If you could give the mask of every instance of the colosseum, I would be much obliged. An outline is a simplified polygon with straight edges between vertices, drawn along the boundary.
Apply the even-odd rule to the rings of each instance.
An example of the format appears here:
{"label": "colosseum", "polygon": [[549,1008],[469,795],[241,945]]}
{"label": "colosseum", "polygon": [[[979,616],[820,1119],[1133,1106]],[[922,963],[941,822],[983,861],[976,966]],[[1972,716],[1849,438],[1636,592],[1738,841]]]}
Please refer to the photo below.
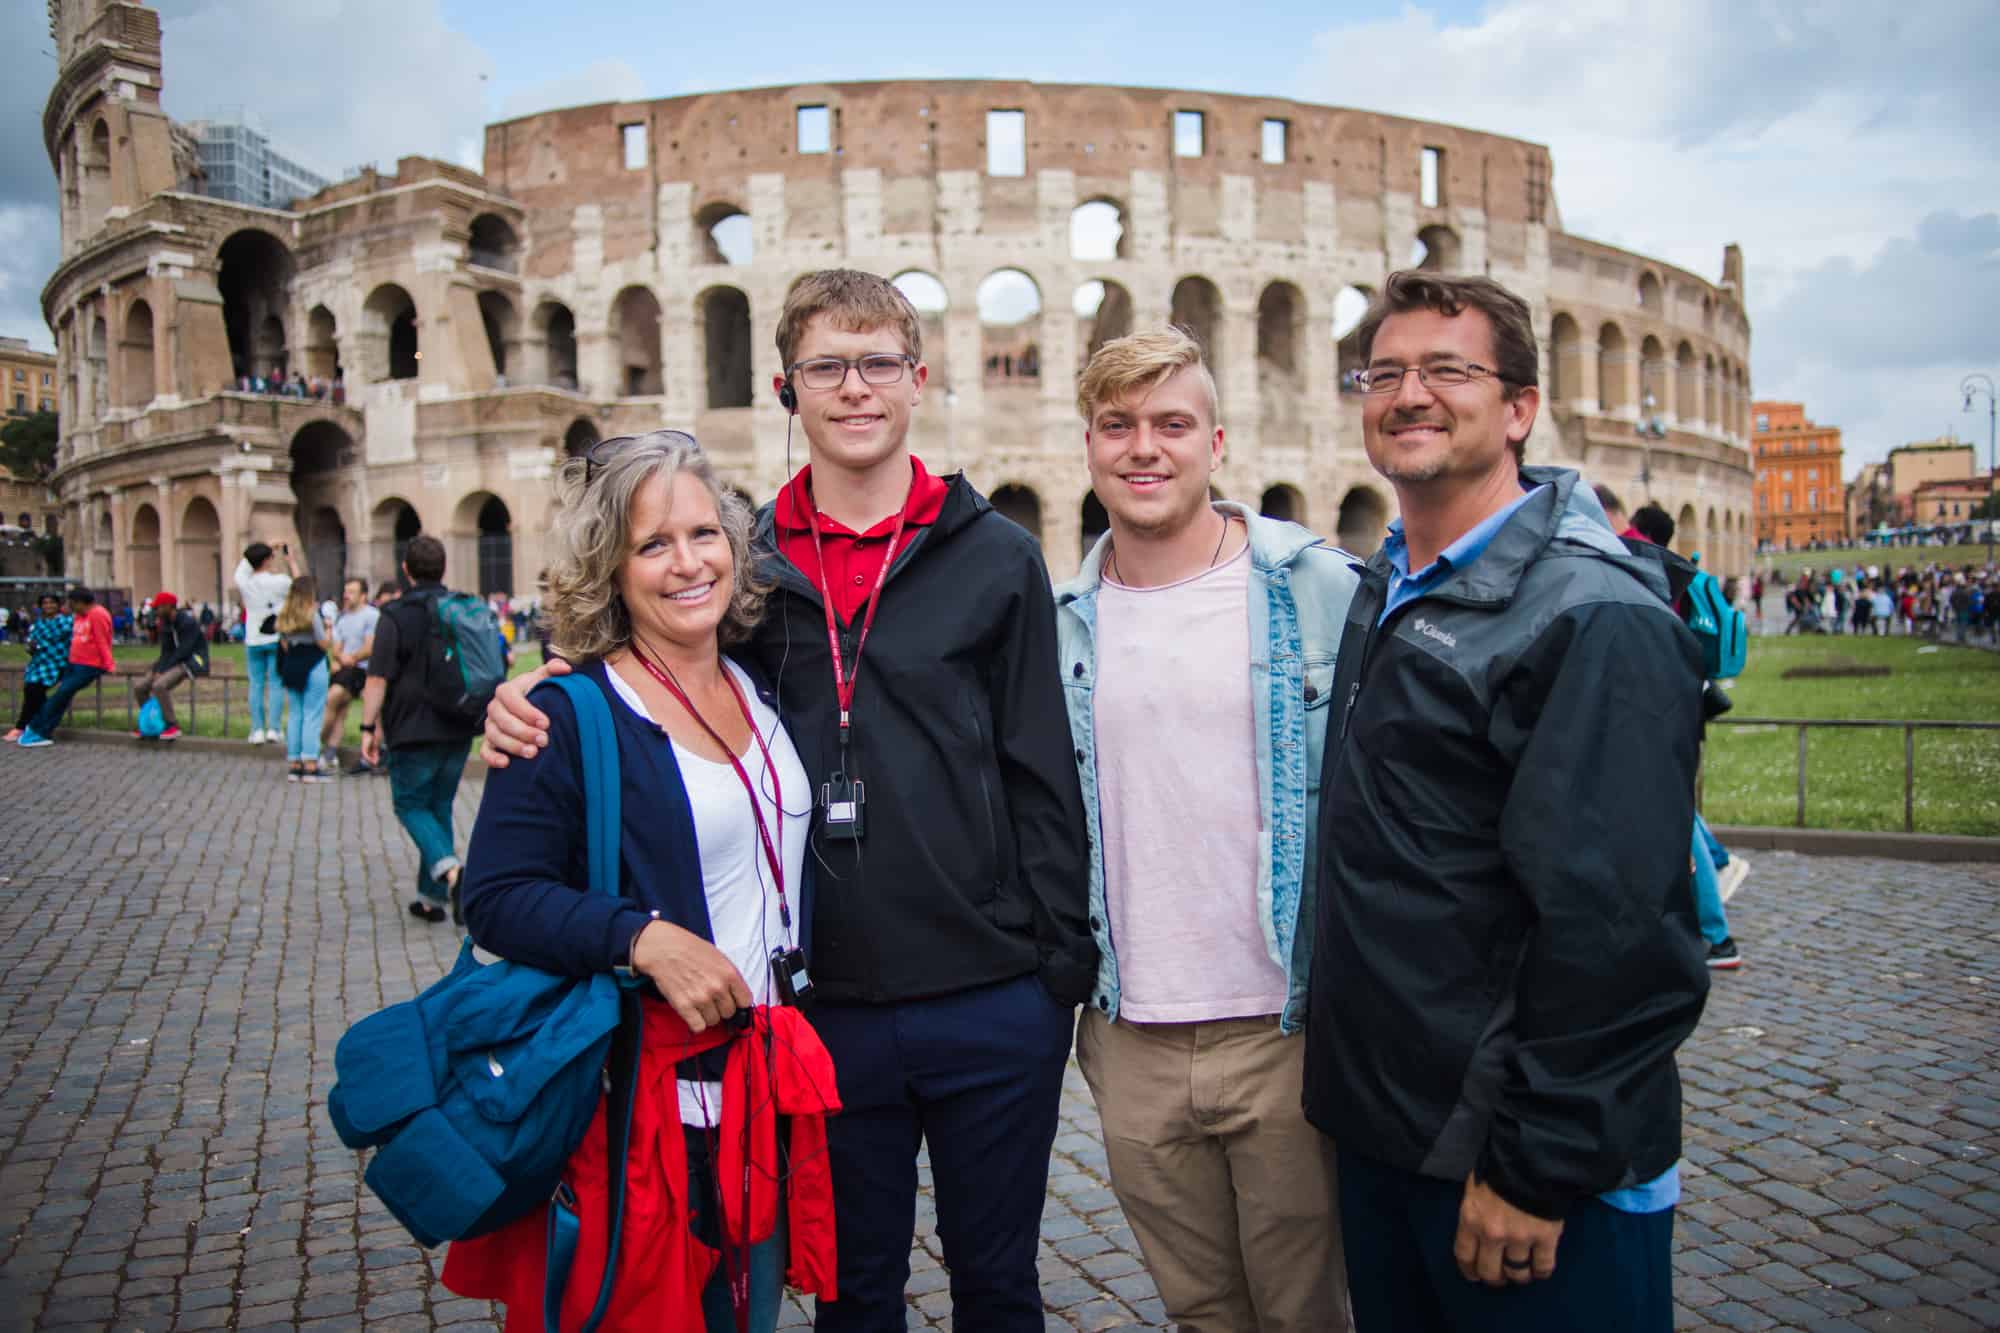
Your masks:
{"label": "colosseum", "polygon": [[[773,392],[775,325],[787,287],[807,270],[844,264],[895,276],[921,312],[932,380],[911,439],[935,471],[960,470],[1043,542],[1052,574],[1066,576],[1105,520],[1087,488],[1072,374],[1095,345],[1130,328],[1174,320],[1196,332],[1216,366],[1229,448],[1217,490],[1367,551],[1378,544],[1391,504],[1362,449],[1351,325],[1388,271],[1411,265],[1489,274],[1529,297],[1543,336],[1546,403],[1528,450],[1678,516],[1681,545],[1724,574],[1744,569],[1751,549],[1750,381],[1741,253],[1727,247],[1717,281],[1563,231],[1546,147],[1473,130],[1293,101],[1181,91],[1000,81],[912,81],[794,86],[562,109],[487,127],[482,172],[414,156],[274,211],[203,197],[186,135],[163,114],[159,14],[121,0],[51,0],[60,72],[44,109],[44,137],[61,193],[62,258],[42,297],[58,349],[62,437],[56,478],[71,576],[145,597],[160,587],[221,604],[235,553],[252,538],[299,542],[319,576],[392,574],[402,545],[420,529],[445,538],[456,586],[528,592],[540,567],[554,465],[602,436],[668,425],[692,429],[736,487],[766,497],[802,457]],[[242,391],[294,373],[335,389],[318,398]]]}

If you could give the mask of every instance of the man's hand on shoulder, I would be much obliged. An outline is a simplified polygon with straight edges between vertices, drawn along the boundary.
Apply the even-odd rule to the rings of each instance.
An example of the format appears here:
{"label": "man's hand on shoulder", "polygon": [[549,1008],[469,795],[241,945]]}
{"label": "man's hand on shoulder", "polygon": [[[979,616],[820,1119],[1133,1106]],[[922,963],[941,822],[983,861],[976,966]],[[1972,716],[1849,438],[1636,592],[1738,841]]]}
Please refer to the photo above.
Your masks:
{"label": "man's hand on shoulder", "polygon": [[1548,1278],[1555,1272],[1557,1248],[1564,1222],[1543,1219],[1514,1207],[1474,1175],[1468,1176],[1452,1253],[1464,1278],[1497,1287]]}
{"label": "man's hand on shoulder", "polygon": [[548,718],[528,701],[529,692],[545,679],[571,672],[569,664],[558,658],[550,660],[529,673],[501,683],[488,707],[480,756],[488,768],[505,768],[512,757],[531,760],[547,743]]}

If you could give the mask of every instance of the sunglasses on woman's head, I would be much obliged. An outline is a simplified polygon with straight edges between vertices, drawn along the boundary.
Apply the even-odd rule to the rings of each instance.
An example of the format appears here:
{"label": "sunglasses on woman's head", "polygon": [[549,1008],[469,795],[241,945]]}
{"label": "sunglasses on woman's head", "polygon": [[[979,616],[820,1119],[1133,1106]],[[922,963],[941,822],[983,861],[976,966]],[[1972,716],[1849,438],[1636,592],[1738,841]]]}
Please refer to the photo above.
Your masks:
{"label": "sunglasses on woman's head", "polygon": [[585,482],[587,486],[598,470],[607,465],[628,446],[641,441],[650,441],[663,446],[670,443],[680,443],[691,449],[699,449],[698,441],[691,435],[677,430],[660,430],[641,435],[623,435],[606,438],[589,447],[582,454],[586,464]]}

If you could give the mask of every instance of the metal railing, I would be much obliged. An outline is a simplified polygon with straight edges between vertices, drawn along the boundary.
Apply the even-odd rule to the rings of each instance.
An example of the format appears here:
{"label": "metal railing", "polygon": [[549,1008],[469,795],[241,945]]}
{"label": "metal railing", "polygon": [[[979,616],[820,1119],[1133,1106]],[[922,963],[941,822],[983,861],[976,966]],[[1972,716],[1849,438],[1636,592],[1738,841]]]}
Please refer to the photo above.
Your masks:
{"label": "metal railing", "polygon": [[[233,716],[231,702],[233,694],[240,708],[243,736],[248,734],[250,696],[246,674],[213,672],[204,676],[192,677],[174,688],[172,695],[185,734],[199,736],[199,720],[205,710],[211,717],[220,709],[220,736],[228,739]],[[88,715],[94,728],[105,728],[107,701],[103,698],[109,681],[117,697],[109,703],[114,720],[122,707],[124,727],[129,730],[136,726],[136,707],[132,692],[132,682],[151,673],[147,669],[118,671],[101,676],[72,700],[67,717],[70,726],[82,725],[81,719]],[[10,726],[19,713],[25,682],[25,666],[0,667],[0,685],[4,685],[5,724]]]}
{"label": "metal railing", "polygon": [[[1808,735],[1811,729],[1848,729],[1901,730],[1903,734],[1903,782],[1904,832],[1916,832],[1914,815],[1916,734],[1919,730],[1948,731],[2000,731],[2000,722],[1768,718],[1727,716],[1711,720],[1710,726],[1743,727],[1796,728],[1797,740],[1795,827],[1806,828]],[[1697,809],[1704,807],[1705,760],[1697,777]]]}

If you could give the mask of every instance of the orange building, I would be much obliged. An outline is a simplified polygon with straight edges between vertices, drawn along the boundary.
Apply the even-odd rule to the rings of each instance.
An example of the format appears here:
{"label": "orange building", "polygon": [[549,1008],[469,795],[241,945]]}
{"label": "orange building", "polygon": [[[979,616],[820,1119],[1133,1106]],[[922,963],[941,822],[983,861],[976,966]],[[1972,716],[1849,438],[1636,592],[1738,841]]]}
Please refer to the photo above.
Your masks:
{"label": "orange building", "polygon": [[1802,404],[1758,401],[1752,404],[1752,453],[1755,467],[1756,533],[1758,541],[1780,549],[1798,549],[1815,542],[1839,546],[1848,540],[1847,506],[1842,480],[1842,446],[1840,428],[1820,426],[1807,420]]}

